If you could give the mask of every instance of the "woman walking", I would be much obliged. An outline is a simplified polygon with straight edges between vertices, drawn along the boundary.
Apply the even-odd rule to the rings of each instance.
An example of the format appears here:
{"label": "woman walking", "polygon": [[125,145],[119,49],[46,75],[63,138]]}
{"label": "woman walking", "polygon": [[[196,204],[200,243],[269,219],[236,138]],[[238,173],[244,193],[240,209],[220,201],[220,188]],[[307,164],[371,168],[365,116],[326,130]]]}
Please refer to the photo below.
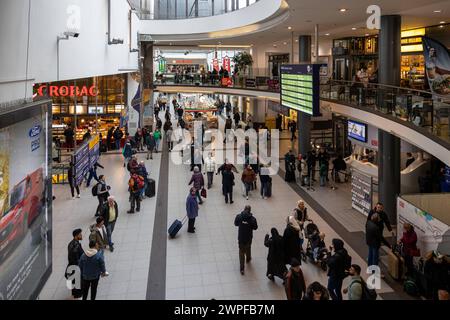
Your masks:
{"label": "woman walking", "polygon": [[279,231],[275,228],[271,228],[271,237],[267,233],[265,237],[264,245],[269,248],[267,259],[267,271],[266,276],[272,281],[274,281],[276,276],[284,280],[287,270],[285,263],[284,254],[284,246],[283,237],[279,235]]}

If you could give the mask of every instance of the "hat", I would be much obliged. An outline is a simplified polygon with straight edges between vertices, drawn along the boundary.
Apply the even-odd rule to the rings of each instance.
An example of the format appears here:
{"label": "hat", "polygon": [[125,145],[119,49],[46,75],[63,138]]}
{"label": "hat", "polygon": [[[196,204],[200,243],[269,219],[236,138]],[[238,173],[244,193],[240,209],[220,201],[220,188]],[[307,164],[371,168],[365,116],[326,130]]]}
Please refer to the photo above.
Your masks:
{"label": "hat", "polygon": [[301,264],[296,258],[292,258],[291,263],[290,262],[291,267],[297,267],[301,265]]}

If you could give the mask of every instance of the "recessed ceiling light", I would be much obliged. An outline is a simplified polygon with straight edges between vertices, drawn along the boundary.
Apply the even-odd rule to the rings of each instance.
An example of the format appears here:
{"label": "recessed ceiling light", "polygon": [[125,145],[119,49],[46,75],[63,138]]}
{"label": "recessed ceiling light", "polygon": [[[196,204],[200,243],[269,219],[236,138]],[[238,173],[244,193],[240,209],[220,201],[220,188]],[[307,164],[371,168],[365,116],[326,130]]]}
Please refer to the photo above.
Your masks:
{"label": "recessed ceiling light", "polygon": [[276,43],[275,45],[274,43],[273,47],[277,47]]}
{"label": "recessed ceiling light", "polygon": [[325,36],[330,36],[330,33],[326,33]]}
{"label": "recessed ceiling light", "polygon": [[441,10],[435,10],[432,12],[436,13],[440,13],[443,11]]}
{"label": "recessed ceiling light", "polygon": [[282,43],[285,45],[287,45],[287,42]]}
{"label": "recessed ceiling light", "polygon": [[341,12],[345,12],[348,10],[346,8],[342,8],[338,10]]}
{"label": "recessed ceiling light", "polygon": [[369,36],[371,34],[366,33],[365,36]]}
{"label": "recessed ceiling light", "polygon": [[439,28],[444,28],[444,26],[442,25],[440,25]]}
{"label": "recessed ceiling light", "polygon": [[295,42],[299,42],[298,38],[297,40],[296,38]]}
{"label": "recessed ceiling light", "polygon": [[440,21],[440,24],[445,24],[445,21]]}
{"label": "recessed ceiling light", "polygon": [[353,26],[352,30],[356,30],[358,28],[354,27]]}
{"label": "recessed ceiling light", "polygon": [[289,25],[288,30],[291,30],[293,28],[290,26]]}

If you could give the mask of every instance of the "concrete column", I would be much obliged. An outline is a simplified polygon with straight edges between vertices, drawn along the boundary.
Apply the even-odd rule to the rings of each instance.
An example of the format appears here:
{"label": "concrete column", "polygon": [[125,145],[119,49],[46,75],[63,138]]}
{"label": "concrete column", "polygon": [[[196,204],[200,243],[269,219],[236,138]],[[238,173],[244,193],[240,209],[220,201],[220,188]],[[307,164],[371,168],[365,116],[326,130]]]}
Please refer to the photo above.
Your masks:
{"label": "concrete column", "polygon": [[[144,94],[143,90],[150,90],[150,104],[153,105],[153,87],[154,83],[153,70],[154,66],[153,51],[154,47],[153,46],[153,42],[142,42],[141,45],[141,53],[144,58],[142,63],[141,76],[141,103],[139,119],[139,126],[143,128],[144,108],[145,108],[144,103]],[[151,109],[153,113],[153,108],[151,108]]]}
{"label": "concrete column", "polygon": [[[383,130],[379,129],[378,177],[379,183],[379,201],[384,204],[385,210],[389,217],[391,223],[396,223],[396,211],[397,197],[400,193],[400,170],[401,166],[400,159],[400,139]],[[396,15],[381,16],[381,28],[379,38],[379,80],[380,84],[396,86],[400,85],[401,35],[401,16]]]}
{"label": "concrete column", "polygon": [[[302,112],[297,112],[298,141],[298,149],[300,154],[305,155],[310,151],[311,147],[310,143],[311,139],[311,116]],[[299,37],[299,63],[311,63],[311,35],[303,35]]]}

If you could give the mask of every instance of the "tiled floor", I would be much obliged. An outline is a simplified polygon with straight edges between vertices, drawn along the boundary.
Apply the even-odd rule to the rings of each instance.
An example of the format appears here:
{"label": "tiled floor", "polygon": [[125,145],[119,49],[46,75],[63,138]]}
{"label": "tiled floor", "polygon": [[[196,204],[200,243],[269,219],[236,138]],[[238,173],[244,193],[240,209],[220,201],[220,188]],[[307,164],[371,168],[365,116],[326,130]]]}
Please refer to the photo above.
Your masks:
{"label": "tiled floor", "polygon": [[[146,297],[148,275],[156,199],[145,199],[142,204],[141,212],[131,215],[125,213],[130,207],[128,200],[128,173],[123,166],[123,157],[119,155],[103,155],[99,162],[105,166],[105,170],[99,169],[98,174],[104,174],[108,185],[112,187],[111,195],[115,196],[119,207],[119,217],[113,235],[115,249],[112,254],[109,250],[105,251],[106,266],[110,276],[100,280],[97,299],[102,300],[115,300],[119,299],[142,300]],[[51,276],[40,295],[40,299],[70,299],[70,292],[66,287],[63,275],[67,264],[67,246],[72,237],[72,230],[76,228],[83,228],[83,248],[88,248],[89,226],[95,222],[94,215],[98,202],[91,194],[90,188],[83,188],[81,199],[71,200],[69,185],[55,185],[53,189],[56,197],[53,212],[53,271]],[[155,154],[154,160],[146,161],[146,165],[150,172],[150,176],[158,183],[161,154]],[[145,160],[144,154],[138,154],[139,160]]]}

